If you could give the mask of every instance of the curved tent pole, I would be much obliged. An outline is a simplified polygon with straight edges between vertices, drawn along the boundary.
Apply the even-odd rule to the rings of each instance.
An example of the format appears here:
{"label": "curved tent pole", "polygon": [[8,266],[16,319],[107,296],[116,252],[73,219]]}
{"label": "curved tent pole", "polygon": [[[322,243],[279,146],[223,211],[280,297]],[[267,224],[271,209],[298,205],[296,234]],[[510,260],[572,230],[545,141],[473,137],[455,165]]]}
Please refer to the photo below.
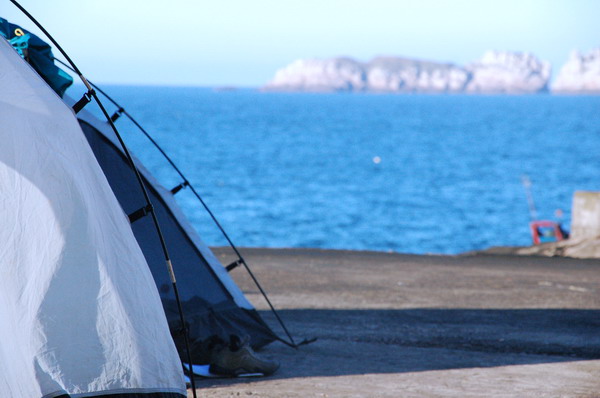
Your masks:
{"label": "curved tent pole", "polygon": [[191,353],[186,325],[176,280],[173,268],[166,244],[149,196],[138,169],[129,151],[116,127],[107,112],[91,85],[68,55],[44,27],[23,7],[15,0],[9,0],[22,12],[42,31],[61,53],[84,84],[88,90],[81,100],[75,104],[74,109],[76,112],[82,108],[93,99],[97,104],[106,118],[119,141],[139,184],[145,200],[146,204],[144,211],[151,214],[157,233],[165,259],[166,264],[174,291],[179,313],[182,330],[184,337],[189,366],[188,369],[191,386],[193,393],[193,398],[197,397],[193,374]]}
{"label": "curved tent pole", "polygon": [[[238,258],[232,265],[227,267],[228,271],[236,267],[237,265],[242,264],[259,290],[290,341],[280,340],[284,343],[295,348],[308,342],[306,340],[298,344],[294,342],[294,339],[268,297],[264,290],[237,248],[212,211],[183,173],[158,143],[154,139],[139,123],[136,119],[132,116],[115,100],[99,87],[93,83],[88,81],[89,84],[104,96],[114,105],[119,109],[109,118],[114,123],[122,113],[128,118],[157,149],[181,178],[183,182],[173,189],[171,192],[175,193],[188,186],[199,201],[235,253]],[[55,57],[55,61],[77,73],[77,71],[73,69],[67,64]]]}

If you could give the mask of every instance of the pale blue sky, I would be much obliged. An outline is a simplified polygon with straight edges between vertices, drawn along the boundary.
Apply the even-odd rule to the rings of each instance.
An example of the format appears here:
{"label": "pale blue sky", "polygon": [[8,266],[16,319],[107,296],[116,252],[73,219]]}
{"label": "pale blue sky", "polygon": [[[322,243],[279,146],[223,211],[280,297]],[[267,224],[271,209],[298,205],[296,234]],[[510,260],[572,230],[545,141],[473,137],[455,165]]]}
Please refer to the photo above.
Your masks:
{"label": "pale blue sky", "polygon": [[[379,55],[391,55],[462,64],[476,60],[488,49],[530,52],[552,63],[555,73],[566,60],[571,50],[576,49],[586,52],[600,45],[600,0],[416,0],[412,1],[396,0],[341,1],[325,0],[287,1],[283,0],[213,1],[171,0],[19,0],[53,34],[88,78],[97,83],[260,86],[267,82],[277,69],[298,58],[345,56],[366,60]],[[38,33],[31,23],[7,0],[0,0],[0,16]]]}

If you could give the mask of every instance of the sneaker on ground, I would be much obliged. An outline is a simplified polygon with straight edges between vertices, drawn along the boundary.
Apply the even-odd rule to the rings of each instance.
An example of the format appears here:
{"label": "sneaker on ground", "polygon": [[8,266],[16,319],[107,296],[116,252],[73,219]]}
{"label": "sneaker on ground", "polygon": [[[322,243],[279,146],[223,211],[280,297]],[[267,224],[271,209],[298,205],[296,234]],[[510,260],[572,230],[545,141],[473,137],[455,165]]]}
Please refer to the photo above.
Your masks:
{"label": "sneaker on ground", "polygon": [[267,376],[272,374],[280,367],[277,362],[264,359],[259,357],[252,349],[249,344],[248,339],[242,340],[238,337],[233,335],[230,338],[230,344],[216,351],[212,357],[211,363],[209,369],[211,373],[223,375],[234,376],[234,377],[247,374],[255,374]]}

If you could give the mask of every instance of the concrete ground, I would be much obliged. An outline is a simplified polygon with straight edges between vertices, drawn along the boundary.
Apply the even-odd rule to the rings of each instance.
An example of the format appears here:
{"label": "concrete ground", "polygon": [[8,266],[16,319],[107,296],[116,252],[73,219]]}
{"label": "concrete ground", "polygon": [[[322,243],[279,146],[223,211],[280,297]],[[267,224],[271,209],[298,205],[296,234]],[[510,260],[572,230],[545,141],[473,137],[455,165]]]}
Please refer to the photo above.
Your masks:
{"label": "concrete ground", "polygon": [[[317,342],[294,349],[277,342],[264,348],[259,355],[280,361],[281,369],[272,377],[248,379],[197,379],[199,396],[312,397],[600,397],[600,260],[579,260],[566,258],[481,254],[454,256],[422,256],[372,252],[334,251],[307,249],[240,249],[297,343],[305,338],[317,338]],[[243,268],[232,271],[234,279],[278,334],[285,335]],[[233,259],[228,249],[218,249],[214,251],[225,265]]]}

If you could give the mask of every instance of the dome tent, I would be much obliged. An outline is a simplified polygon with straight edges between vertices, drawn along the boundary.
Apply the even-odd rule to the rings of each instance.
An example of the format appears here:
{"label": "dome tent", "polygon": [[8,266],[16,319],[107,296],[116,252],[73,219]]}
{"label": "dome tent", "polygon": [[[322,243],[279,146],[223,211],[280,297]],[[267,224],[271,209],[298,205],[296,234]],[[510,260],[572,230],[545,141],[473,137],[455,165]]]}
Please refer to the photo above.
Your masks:
{"label": "dome tent", "polygon": [[[177,307],[176,298],[165,269],[164,257],[159,254],[162,236],[158,236],[150,218],[133,216],[148,208],[140,191],[135,188],[136,172],[140,174],[151,198],[154,214],[165,232],[164,237],[175,264],[186,321],[186,330],[192,341],[193,359],[199,359],[194,363],[202,363],[203,341],[208,337],[216,335],[225,338],[231,334],[248,335],[254,348],[258,348],[274,340],[280,340],[287,344],[293,345],[281,339],[267,326],[230,277],[225,269],[201,240],[180,211],[173,198],[174,193],[163,188],[137,160],[135,173],[126,159],[129,155],[119,143],[119,139],[108,122],[99,120],[84,110],[78,113],[79,122],[110,185],[122,208],[129,216],[135,236],[142,250],[158,288],[176,346],[183,360],[188,360],[182,332],[180,314]],[[42,70],[32,63],[34,68],[59,94],[63,93],[51,85]],[[7,24],[28,34],[25,30],[15,25]],[[73,108],[80,110],[81,99]],[[8,40],[12,37],[10,31],[4,35]],[[52,57],[49,47],[44,52]],[[71,105],[74,101],[67,98],[66,102]],[[245,264],[240,255],[239,263]],[[40,42],[46,44],[33,35]]]}
{"label": "dome tent", "polygon": [[112,191],[71,110],[17,53],[7,41],[0,38],[0,217],[0,273],[0,395],[14,398],[97,397],[176,398],[186,395],[181,367],[153,278],[127,218]]}

